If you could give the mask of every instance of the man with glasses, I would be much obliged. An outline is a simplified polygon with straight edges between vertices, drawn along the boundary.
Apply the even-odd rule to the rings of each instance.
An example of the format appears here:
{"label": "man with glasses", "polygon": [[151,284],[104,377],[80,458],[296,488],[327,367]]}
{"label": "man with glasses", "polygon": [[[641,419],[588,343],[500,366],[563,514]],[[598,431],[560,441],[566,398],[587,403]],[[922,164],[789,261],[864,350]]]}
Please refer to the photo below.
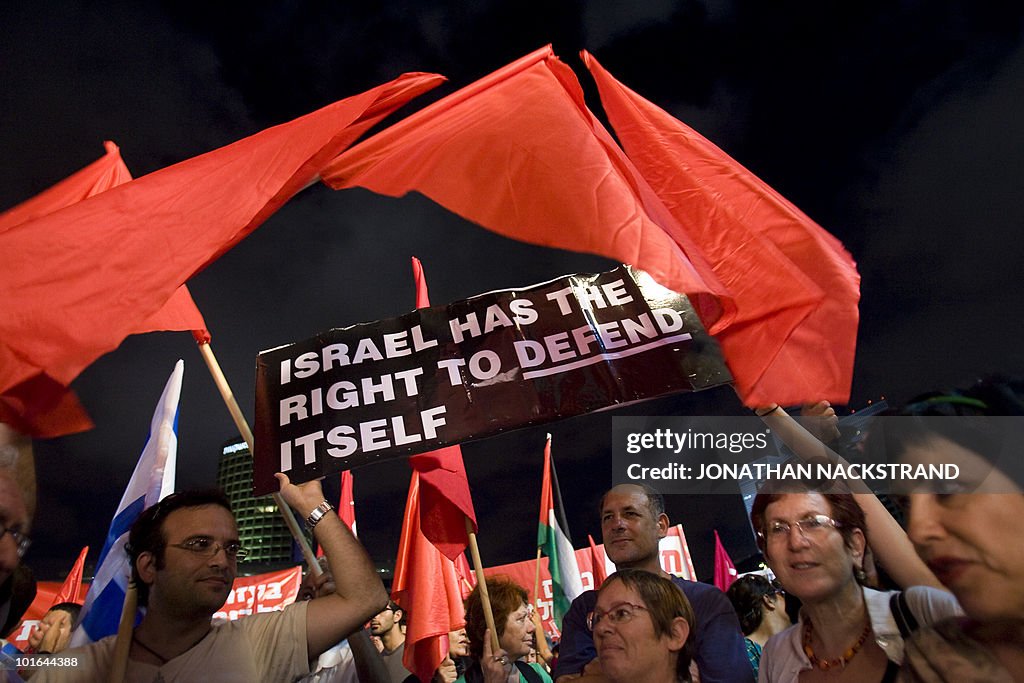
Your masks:
{"label": "man with glasses", "polygon": [[[210,617],[224,604],[236,576],[238,560],[245,557],[245,549],[240,546],[237,526],[227,500],[220,491],[199,491],[174,494],[143,512],[130,531],[128,549],[140,604],[147,607],[146,615],[133,632],[125,681],[290,681],[309,672],[309,662],[360,626],[388,600],[367,553],[325,502],[319,481],[295,486],[280,473],[282,498],[304,517],[332,566],[345,569],[334,573],[336,592],[315,600],[294,603],[280,612],[254,615],[213,627]],[[75,661],[75,667],[41,667],[32,680],[105,681],[113,660],[114,636],[88,646],[63,652],[65,661]]]}
{"label": "man with glasses", "polygon": [[[658,543],[667,533],[670,521],[665,513],[664,498],[654,490],[641,486],[628,484],[614,487],[603,496],[601,510],[601,524],[605,551],[618,569],[634,568],[672,579],[689,601],[695,615],[694,629],[690,636],[694,647],[694,659],[702,682],[750,683],[753,679],[737,617],[724,593],[712,586],[671,576],[661,569]],[[597,597],[596,591],[587,591],[574,600],[563,621],[560,654],[553,673],[556,683],[598,683],[609,680],[604,674],[594,644],[593,634],[587,626],[587,616],[594,608]]]}

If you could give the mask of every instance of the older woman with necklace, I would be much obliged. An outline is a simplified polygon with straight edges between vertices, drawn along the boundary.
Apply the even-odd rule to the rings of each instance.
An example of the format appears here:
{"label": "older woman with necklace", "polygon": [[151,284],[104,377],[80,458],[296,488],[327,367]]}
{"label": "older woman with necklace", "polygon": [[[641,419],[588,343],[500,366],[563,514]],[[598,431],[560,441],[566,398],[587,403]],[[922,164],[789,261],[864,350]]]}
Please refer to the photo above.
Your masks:
{"label": "older woman with necklace", "polygon": [[854,681],[861,683],[895,680],[903,654],[903,637],[918,624],[927,624],[960,612],[954,598],[942,590],[916,585],[903,592],[885,593],[861,586],[866,535],[864,514],[853,495],[846,493],[774,493],[763,491],[754,500],[751,516],[764,556],[786,592],[800,599],[803,605],[798,623],[769,640],[762,656],[758,680],[763,683],[831,681]]}

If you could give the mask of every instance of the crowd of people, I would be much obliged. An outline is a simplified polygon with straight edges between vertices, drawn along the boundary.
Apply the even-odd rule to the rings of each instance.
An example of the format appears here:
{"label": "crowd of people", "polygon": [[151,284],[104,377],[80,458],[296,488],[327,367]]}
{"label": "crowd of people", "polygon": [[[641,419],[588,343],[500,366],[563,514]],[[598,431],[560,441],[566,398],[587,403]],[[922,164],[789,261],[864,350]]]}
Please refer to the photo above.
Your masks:
{"label": "crowd of people", "polygon": [[[431,683],[610,683],[881,681],[1024,681],[1024,500],[1018,456],[986,421],[947,419],[1024,415],[1024,383],[988,380],[963,391],[921,397],[900,410],[900,428],[869,433],[865,449],[880,448],[908,463],[955,462],[963,475],[951,490],[915,490],[904,495],[905,527],[859,482],[820,482],[799,487],[766,485],[755,497],[750,518],[768,570],[739,577],[725,594],[714,586],[669,575],[661,568],[658,545],[670,526],[662,495],[650,488],[631,484],[613,486],[601,499],[600,522],[605,550],[618,571],[573,601],[551,650],[526,589],[504,577],[490,577],[465,600],[465,628],[447,633],[448,650]],[[29,640],[33,653],[62,653],[74,666],[28,666],[19,674],[33,681],[101,681],[123,666],[123,681],[285,681],[407,683],[418,680],[403,664],[405,608],[390,599],[365,550],[325,501],[319,481],[296,485],[279,473],[280,495],[306,521],[324,555],[319,568],[306,575],[297,601],[281,610],[215,625],[210,618],[225,601],[244,553],[229,503],[218,490],[174,493],[143,512],[130,531],[127,550],[144,615],[125,638],[108,637],[85,647],[66,649],[78,605],[56,604]],[[10,629],[27,606],[19,582],[31,518],[24,486],[11,467],[0,467],[0,619]],[[809,435],[775,405],[756,411],[798,455],[830,438],[828,428]],[[828,424],[835,414],[826,404],[808,407]]]}

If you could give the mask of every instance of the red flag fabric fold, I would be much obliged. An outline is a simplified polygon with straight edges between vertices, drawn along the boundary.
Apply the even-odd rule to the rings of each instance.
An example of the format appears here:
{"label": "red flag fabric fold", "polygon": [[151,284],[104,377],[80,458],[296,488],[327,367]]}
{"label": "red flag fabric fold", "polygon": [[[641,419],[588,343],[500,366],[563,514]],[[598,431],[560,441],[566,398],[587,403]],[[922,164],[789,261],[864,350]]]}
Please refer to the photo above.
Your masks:
{"label": "red flag fabric fold", "polygon": [[465,553],[460,553],[454,562],[463,601],[466,600],[476,584],[476,576],[471,568],[467,559]]}
{"label": "red flag fabric fold", "polygon": [[86,546],[82,549],[72,569],[65,579],[60,589],[55,596],[50,606],[51,608],[61,603],[70,602],[82,604],[83,598],[80,596],[84,569],[84,563],[90,547]]}
{"label": "red flag fabric fold", "polygon": [[[422,490],[421,526],[424,534],[449,560],[454,560],[465,552],[468,542],[465,519],[470,519],[474,533],[478,527],[460,446],[456,445],[427,453],[413,456],[409,459],[411,467],[419,473]],[[412,264],[416,288],[416,308],[428,307],[430,303],[424,272],[420,261],[413,256]]]}
{"label": "red flag fabric fold", "polygon": [[66,386],[39,372],[32,373],[30,365],[14,384],[0,392],[0,422],[4,422],[20,433],[38,438],[48,438],[85,431],[93,428],[93,423],[75,393]]}
{"label": "red flag fabric fold", "polygon": [[406,637],[403,659],[404,666],[422,681],[429,681],[448,652],[448,632],[465,626],[462,591],[454,563],[440,552],[422,532],[421,517],[425,503],[421,498],[421,475],[416,469],[412,473],[392,587],[392,599],[406,611]]}
{"label": "red flag fabric fold", "polygon": [[629,158],[700,249],[736,302],[737,314],[728,327],[715,331],[742,398],[750,406],[827,399],[844,404],[849,398],[858,321],[859,278],[854,261],[842,244],[777,192],[698,133],[614,79],[592,56],[584,52],[583,59],[596,80],[603,106]]}
{"label": "red flag fabric fold", "polygon": [[688,294],[706,322],[731,315],[729,294],[685,238],[672,239],[661,225],[675,220],[585,105],[582,91],[572,72],[546,46],[385,129],[341,155],[323,173],[324,181],[336,189],[358,186],[395,197],[417,190],[455,213],[503,235],[537,244],[598,254],[642,268],[663,285]]}
{"label": "red flag fabric fold", "polygon": [[0,232],[0,253],[13,255],[0,270],[0,300],[4,301],[5,314],[0,320],[0,394],[40,373],[65,386],[96,358],[111,350],[161,308],[181,285],[251,232],[298,191],[317,179],[323,167],[369,128],[406,101],[441,82],[442,77],[428,74],[407,74],[391,82],[208,153],[155,172],[30,222]]}
{"label": "red flag fabric fold", "polygon": [[714,585],[724,592],[736,579],[737,575],[737,571],[731,559],[727,553],[721,541],[717,530],[714,531],[715,541],[714,572]]}

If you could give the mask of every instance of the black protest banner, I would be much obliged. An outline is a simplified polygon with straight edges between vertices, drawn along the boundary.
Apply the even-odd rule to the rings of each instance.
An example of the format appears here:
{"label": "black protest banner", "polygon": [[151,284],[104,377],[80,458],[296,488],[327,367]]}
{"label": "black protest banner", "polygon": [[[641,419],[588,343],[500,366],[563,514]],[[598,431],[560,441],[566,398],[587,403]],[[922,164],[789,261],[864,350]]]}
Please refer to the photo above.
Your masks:
{"label": "black protest banner", "polygon": [[661,287],[645,273],[623,266],[607,273],[569,276],[526,289],[493,292],[443,306],[416,310],[397,318],[334,329],[307,340],[261,352],[257,362],[254,492],[257,496],[277,489],[274,473],[282,470],[296,483],[384,459],[423,452],[525,426],[547,422],[672,393],[704,389],[732,381],[715,341],[707,334],[686,297]]}

